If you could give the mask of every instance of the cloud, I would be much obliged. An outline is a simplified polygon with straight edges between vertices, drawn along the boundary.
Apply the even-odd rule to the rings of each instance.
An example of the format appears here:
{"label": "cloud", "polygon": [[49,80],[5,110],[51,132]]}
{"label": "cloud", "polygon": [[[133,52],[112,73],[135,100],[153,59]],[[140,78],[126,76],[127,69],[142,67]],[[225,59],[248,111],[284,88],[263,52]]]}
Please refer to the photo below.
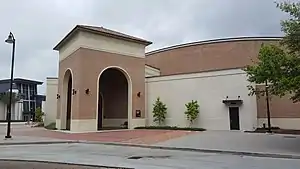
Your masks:
{"label": "cloud", "polygon": [[[51,49],[77,24],[86,24],[102,26],[136,36],[138,36],[154,42],[155,43],[146,49],[151,50],[175,44],[208,39],[239,36],[278,36],[283,34],[280,31],[280,20],[288,17],[278,9],[276,7],[273,0],[228,0],[224,1],[216,0],[154,0],[150,1],[142,0],[127,0],[125,1],[115,0],[29,0],[23,1],[17,0],[3,1],[0,7],[0,19],[2,22],[0,29],[0,78],[9,78],[11,59],[11,47],[3,42],[11,30],[17,39],[16,52],[15,77],[21,77],[45,81],[47,76],[57,76],[58,70],[58,53]],[[45,92],[45,84],[40,89],[41,94]]]}

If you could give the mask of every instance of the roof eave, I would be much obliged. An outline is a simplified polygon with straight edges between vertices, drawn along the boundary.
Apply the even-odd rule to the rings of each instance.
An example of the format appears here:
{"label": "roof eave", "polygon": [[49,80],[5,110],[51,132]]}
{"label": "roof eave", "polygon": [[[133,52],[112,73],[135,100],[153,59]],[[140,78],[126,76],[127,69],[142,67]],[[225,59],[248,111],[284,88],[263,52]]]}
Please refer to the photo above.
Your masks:
{"label": "roof eave", "polygon": [[74,35],[79,27],[78,25],[76,26],[74,27],[76,28],[74,28],[60,41],[53,49],[53,50],[57,50],[57,51],[70,39],[73,35],[73,33]]}
{"label": "roof eave", "polygon": [[77,31],[81,30],[83,31],[92,33],[100,35],[113,37],[115,38],[124,40],[133,42],[142,44],[146,46],[151,45],[152,43],[152,42],[144,40],[138,40],[115,35],[114,34],[106,33],[94,30],[89,29],[84,27],[82,27],[79,25],[78,25],[70,31],[53,49],[58,51],[64,44],[68,42],[68,41]]}
{"label": "roof eave", "polygon": [[152,42],[144,40],[139,40],[127,37],[120,36],[109,33],[102,32],[90,29],[84,27],[80,27],[79,25],[79,28],[80,30],[96,34],[106,36],[113,37],[117,39],[126,40],[124,41],[129,41],[141,44],[148,46],[148,45],[152,44]]}

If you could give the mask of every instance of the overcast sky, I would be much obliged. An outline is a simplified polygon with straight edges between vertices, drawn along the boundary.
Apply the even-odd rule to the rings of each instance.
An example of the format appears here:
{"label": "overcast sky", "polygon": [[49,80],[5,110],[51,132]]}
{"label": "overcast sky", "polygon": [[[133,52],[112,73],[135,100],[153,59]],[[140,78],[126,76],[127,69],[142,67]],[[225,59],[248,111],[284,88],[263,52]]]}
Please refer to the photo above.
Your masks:
{"label": "overcast sky", "polygon": [[[20,77],[38,80],[45,81],[47,76],[56,77],[58,72],[58,53],[51,49],[77,24],[86,24],[100,26],[119,31],[146,39],[155,43],[147,48],[147,51],[176,44],[209,39],[240,36],[281,36],[280,25],[280,20],[286,18],[286,14],[282,13],[276,6],[273,0],[125,0],[25,0],[7,0],[1,2],[0,9],[0,19],[1,23],[0,32],[0,78],[9,78],[10,73],[11,55],[11,46],[3,42],[11,30],[14,34],[17,41],[16,48],[15,77]],[[40,88],[40,93],[45,93],[45,84]]]}

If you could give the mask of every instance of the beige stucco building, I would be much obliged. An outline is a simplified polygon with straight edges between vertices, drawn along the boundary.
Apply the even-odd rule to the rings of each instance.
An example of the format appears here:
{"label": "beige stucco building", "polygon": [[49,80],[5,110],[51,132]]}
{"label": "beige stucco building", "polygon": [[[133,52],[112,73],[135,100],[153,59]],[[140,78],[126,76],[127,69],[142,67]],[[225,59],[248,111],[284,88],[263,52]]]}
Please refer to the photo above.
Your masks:
{"label": "beige stucco building", "polygon": [[[200,105],[200,114],[194,126],[214,130],[252,130],[261,126],[265,121],[265,99],[254,96],[249,96],[248,85],[259,87],[264,86],[248,83],[246,73],[241,69],[257,58],[261,43],[276,43],[280,38],[249,38],[249,37],[214,40],[197,42],[169,47],[146,53],[145,49],[151,42],[100,27],[77,25],[54,49],[59,52],[59,73],[58,78],[47,78],[47,96],[45,110],[48,119],[47,123],[56,122],[57,129],[65,129],[77,132],[97,131],[107,127],[118,127],[128,124],[128,128],[133,128],[137,126],[154,125],[152,115],[153,104],[158,96],[168,106],[166,125],[185,127],[189,125],[184,114],[186,103],[192,100],[197,100]],[[294,104],[286,98],[279,98],[273,97],[271,103],[272,125],[284,128],[293,128],[300,129],[300,104]]]}

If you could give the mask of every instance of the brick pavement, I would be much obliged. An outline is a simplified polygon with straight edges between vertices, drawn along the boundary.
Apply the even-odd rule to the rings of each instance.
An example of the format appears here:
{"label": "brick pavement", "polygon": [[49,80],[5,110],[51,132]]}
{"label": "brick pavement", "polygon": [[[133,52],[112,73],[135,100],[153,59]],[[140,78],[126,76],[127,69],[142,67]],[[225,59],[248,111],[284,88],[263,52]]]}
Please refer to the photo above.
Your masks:
{"label": "brick pavement", "polygon": [[11,134],[18,136],[27,136],[47,138],[55,139],[72,140],[90,141],[107,142],[123,143],[140,144],[153,144],[180,137],[192,134],[198,132],[184,131],[158,130],[129,130],[107,131],[103,132],[83,133],[67,133],[59,131],[55,131],[47,130],[43,128],[25,128],[23,129],[13,130]]}

